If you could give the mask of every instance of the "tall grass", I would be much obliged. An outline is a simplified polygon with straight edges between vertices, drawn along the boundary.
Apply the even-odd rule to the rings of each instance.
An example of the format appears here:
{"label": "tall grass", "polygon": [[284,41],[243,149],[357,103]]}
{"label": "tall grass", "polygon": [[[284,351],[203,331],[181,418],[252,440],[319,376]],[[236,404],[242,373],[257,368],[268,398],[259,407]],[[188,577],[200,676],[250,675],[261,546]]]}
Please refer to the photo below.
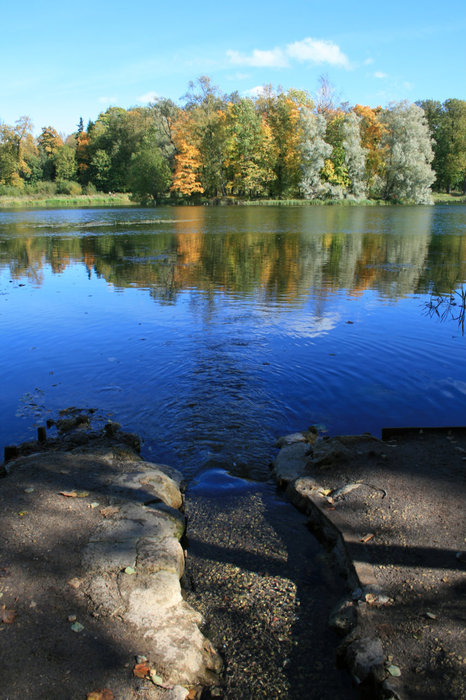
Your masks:
{"label": "tall grass", "polygon": [[131,201],[129,194],[123,193],[109,195],[100,193],[102,194],[82,195],[55,195],[51,196],[29,195],[14,196],[10,195],[0,195],[0,208],[52,208],[75,207],[86,207],[135,206],[135,203]]}
{"label": "tall grass", "polygon": [[248,206],[278,206],[282,207],[291,206],[376,206],[389,204],[388,202],[377,200],[363,199],[358,201],[349,199],[343,200],[321,200],[315,199],[311,200],[297,199],[273,199],[268,200],[250,200],[238,201],[237,204]]}

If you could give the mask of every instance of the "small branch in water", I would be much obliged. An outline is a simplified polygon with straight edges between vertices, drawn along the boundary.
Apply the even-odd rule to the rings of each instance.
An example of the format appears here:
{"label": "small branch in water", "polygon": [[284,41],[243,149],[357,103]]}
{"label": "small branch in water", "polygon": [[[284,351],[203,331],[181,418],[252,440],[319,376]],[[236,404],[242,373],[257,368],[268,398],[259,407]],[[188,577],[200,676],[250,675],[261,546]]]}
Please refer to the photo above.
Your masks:
{"label": "small branch in water", "polygon": [[464,334],[466,307],[466,289],[462,288],[449,294],[432,296],[430,300],[426,303],[426,308],[427,312],[431,317],[436,316],[442,321],[449,319],[457,321],[463,336]]}

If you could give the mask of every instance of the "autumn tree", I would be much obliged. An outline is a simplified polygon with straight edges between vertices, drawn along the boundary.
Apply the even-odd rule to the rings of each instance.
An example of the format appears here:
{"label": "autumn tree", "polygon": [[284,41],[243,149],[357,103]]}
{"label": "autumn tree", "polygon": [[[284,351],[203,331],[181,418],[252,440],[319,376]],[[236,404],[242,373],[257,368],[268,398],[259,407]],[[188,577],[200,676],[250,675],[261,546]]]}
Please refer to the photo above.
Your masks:
{"label": "autumn tree", "polygon": [[381,107],[372,108],[358,104],[352,109],[360,119],[359,126],[361,138],[361,145],[366,151],[365,167],[367,187],[371,196],[382,196],[384,183],[387,152],[387,145],[383,138],[387,131],[387,127],[382,121],[381,116],[383,111]]}
{"label": "autumn tree", "polygon": [[276,94],[269,85],[257,98],[256,103],[259,113],[263,116],[271,131],[274,154],[274,180],[271,184],[272,194],[279,197],[292,197],[298,195],[301,176],[301,152],[300,145],[303,139],[301,128],[300,114],[303,109],[312,107],[312,101],[307,92],[292,89],[285,93],[281,91]]}
{"label": "autumn tree", "polygon": [[29,117],[22,117],[16,121],[15,126],[0,124],[0,183],[22,188],[25,181],[33,182],[42,175],[42,170],[38,150],[32,132],[33,125]]}
{"label": "autumn tree", "polygon": [[267,193],[270,184],[274,177],[273,167],[274,163],[274,156],[273,139],[271,130],[265,119],[256,111],[253,101],[248,98],[242,98],[228,104],[226,119],[226,156],[225,167],[227,175],[227,189],[228,193],[250,197],[262,196]]}
{"label": "autumn tree", "polygon": [[53,180],[56,178],[54,157],[58,149],[64,145],[61,137],[53,127],[48,126],[43,128],[37,139],[39,150],[41,156],[44,175],[44,179]]}
{"label": "autumn tree", "polygon": [[19,167],[18,140],[14,128],[1,122],[0,127],[0,184],[17,186],[20,184]]}
{"label": "autumn tree", "polygon": [[90,139],[88,133],[83,130],[76,134],[76,149],[75,153],[77,170],[77,180],[83,185],[89,183],[90,145]]}
{"label": "autumn tree", "polygon": [[195,82],[190,82],[189,90],[184,98],[186,102],[184,110],[190,114],[192,134],[191,141],[196,143],[200,156],[200,171],[202,186],[208,196],[223,196],[226,192],[226,181],[224,167],[226,146],[225,115],[226,106],[223,96],[217,87],[213,85],[209,77],[202,76]]}
{"label": "autumn tree", "polygon": [[198,146],[195,141],[195,137],[192,119],[189,113],[183,111],[180,112],[176,121],[172,126],[172,134],[174,145],[176,150],[174,158],[175,166],[172,183],[170,190],[184,197],[190,197],[194,194],[200,194],[205,191],[200,181],[200,172],[202,163],[201,156]]}

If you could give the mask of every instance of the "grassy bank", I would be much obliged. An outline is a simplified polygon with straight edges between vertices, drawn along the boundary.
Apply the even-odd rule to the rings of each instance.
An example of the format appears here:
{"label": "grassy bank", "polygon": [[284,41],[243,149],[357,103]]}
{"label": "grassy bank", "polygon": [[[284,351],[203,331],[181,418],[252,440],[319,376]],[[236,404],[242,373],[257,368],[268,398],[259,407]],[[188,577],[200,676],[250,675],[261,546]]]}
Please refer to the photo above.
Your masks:
{"label": "grassy bank", "polygon": [[130,195],[126,193],[108,194],[99,193],[101,194],[81,195],[54,195],[50,196],[32,195],[14,196],[4,195],[0,196],[0,208],[52,208],[75,207],[101,207],[124,206],[135,206],[135,202],[131,201]]}
{"label": "grassy bank", "polygon": [[[140,206],[137,202],[132,201],[130,193],[120,193],[112,194],[99,193],[86,195],[35,195],[31,194],[19,195],[0,195],[0,209],[15,208],[47,208]],[[279,206],[283,207],[294,206],[385,206],[393,203],[387,201],[366,199],[358,201],[348,200],[318,200],[288,199],[240,200],[233,197],[226,197],[213,200],[202,200],[200,203],[216,206],[238,205],[243,206]],[[466,204],[466,195],[457,194],[433,193],[434,204]],[[174,202],[165,201],[160,203],[169,206]],[[186,202],[185,205],[192,205],[192,202]],[[177,207],[184,204],[176,202]]]}
{"label": "grassy bank", "polygon": [[462,194],[456,193],[452,194],[440,193],[433,193],[434,204],[466,204],[466,194]]}

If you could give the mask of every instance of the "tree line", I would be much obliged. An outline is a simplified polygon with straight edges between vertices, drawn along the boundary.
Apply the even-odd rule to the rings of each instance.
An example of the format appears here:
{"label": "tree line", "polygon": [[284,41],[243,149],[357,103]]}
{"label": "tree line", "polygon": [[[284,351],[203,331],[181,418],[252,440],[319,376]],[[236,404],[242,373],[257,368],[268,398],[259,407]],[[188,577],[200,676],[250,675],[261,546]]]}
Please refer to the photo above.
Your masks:
{"label": "tree line", "polygon": [[432,189],[439,192],[466,191],[466,100],[399,102],[386,108],[334,103],[330,87],[324,81],[316,102],[306,91],[265,88],[256,98],[221,93],[205,75],[192,83],[181,107],[168,99],[158,99],[146,107],[123,108],[111,107],[84,128],[82,117],[74,134],[64,138],[51,126],[44,127],[36,139],[33,135],[33,126],[29,117],[21,117],[14,125],[0,124],[0,195],[20,191],[27,193],[50,191],[66,194],[105,192],[131,192],[135,199],[147,204],[162,199],[178,202],[199,202],[205,198],[276,199],[362,200],[367,198],[397,202],[430,203]]}

